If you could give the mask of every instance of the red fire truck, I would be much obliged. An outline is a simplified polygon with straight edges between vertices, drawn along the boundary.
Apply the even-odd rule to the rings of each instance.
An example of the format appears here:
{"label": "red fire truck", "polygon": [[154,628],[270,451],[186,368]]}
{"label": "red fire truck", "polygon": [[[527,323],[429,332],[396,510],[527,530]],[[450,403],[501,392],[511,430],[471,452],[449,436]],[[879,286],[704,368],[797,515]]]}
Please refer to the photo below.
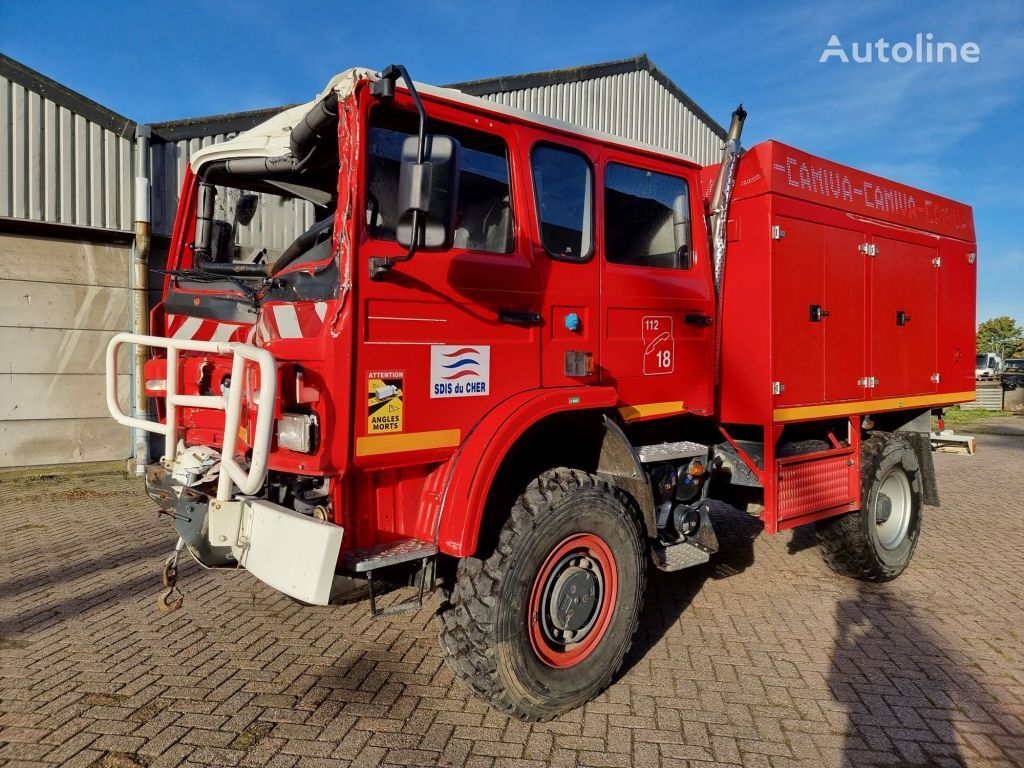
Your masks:
{"label": "red fire truck", "polygon": [[[177,554],[186,549],[203,566],[241,568],[299,601],[319,605],[368,593],[375,614],[382,584],[405,579],[423,592],[441,585],[441,646],[457,678],[494,707],[522,719],[545,720],[588,700],[612,681],[636,631],[648,565],[671,572],[707,562],[717,549],[712,509],[759,515],[768,533],[813,523],[827,564],[841,574],[873,581],[893,579],[907,567],[918,540],[924,505],[939,503],[928,438],[932,411],[973,398],[976,247],[970,207],[768,141],[741,154],[742,107],[735,112],[719,166],[701,167],[683,156],[412,81],[402,66],[378,72],[354,69],[335,77],[317,99],[192,156],[183,184],[161,302],[151,311],[151,335],[120,334],[108,348],[108,405],[116,420],[164,436],[163,458],[145,469],[148,491],[177,529],[179,544],[165,569],[164,609],[178,607]],[[117,389],[118,348],[126,343],[150,348],[143,386],[158,408],[156,421],[124,414]],[[272,243],[274,215],[284,205],[308,218],[300,231]]]}

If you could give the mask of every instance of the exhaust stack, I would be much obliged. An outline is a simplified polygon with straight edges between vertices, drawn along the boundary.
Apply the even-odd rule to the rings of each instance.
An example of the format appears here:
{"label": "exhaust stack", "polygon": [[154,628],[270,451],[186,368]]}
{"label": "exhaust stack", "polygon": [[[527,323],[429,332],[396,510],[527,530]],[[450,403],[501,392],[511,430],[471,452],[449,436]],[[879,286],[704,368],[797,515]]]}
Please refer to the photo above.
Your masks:
{"label": "exhaust stack", "polygon": [[716,386],[720,381],[722,293],[726,253],[728,211],[734,185],[736,166],[741,150],[740,139],[747,114],[741,103],[733,113],[710,203],[710,230],[713,273],[716,300],[715,345],[714,356]]}

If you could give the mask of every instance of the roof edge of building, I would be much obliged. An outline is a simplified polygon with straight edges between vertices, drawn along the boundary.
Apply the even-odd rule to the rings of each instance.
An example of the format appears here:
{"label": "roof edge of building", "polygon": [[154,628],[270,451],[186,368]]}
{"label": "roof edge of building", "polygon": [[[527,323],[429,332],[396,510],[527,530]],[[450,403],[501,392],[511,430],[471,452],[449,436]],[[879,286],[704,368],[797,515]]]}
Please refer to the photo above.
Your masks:
{"label": "roof edge of building", "polygon": [[76,91],[5,55],[0,52],[0,75],[87,119],[124,138],[134,138],[137,122],[121,115]]}
{"label": "roof edge of building", "polygon": [[213,134],[237,132],[248,130],[276,115],[297,105],[289,104],[280,106],[243,111],[152,123],[151,126],[154,136],[165,141],[177,141],[204,137]]}
{"label": "roof edge of building", "polygon": [[633,72],[646,71],[661,85],[687,106],[693,113],[723,140],[727,134],[723,126],[716,121],[661,70],[652,62],[645,52],[635,57],[561,69],[481,79],[450,84],[444,87],[456,89],[473,96],[479,96],[575,82],[579,82]]}

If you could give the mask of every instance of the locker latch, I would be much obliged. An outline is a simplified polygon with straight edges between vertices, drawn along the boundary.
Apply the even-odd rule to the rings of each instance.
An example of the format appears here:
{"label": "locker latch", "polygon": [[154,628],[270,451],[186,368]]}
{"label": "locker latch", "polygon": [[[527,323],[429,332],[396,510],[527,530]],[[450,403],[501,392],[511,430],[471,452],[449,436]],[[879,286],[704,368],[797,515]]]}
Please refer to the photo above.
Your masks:
{"label": "locker latch", "polygon": [[904,326],[912,320],[911,316],[907,314],[902,310],[898,310],[896,313],[896,322],[897,326]]}
{"label": "locker latch", "polygon": [[780,382],[776,381],[772,383],[772,395],[780,395],[785,390],[785,386]]}
{"label": "locker latch", "polygon": [[811,322],[820,322],[823,318],[827,318],[830,314],[828,310],[823,309],[820,305],[810,305],[809,310],[809,318]]}
{"label": "locker latch", "polygon": [[935,383],[940,383],[941,379],[941,375],[938,373],[934,373],[931,377],[931,381]]}
{"label": "locker latch", "polygon": [[778,225],[771,226],[771,238],[775,240],[782,239],[786,235],[785,231]]}
{"label": "locker latch", "polygon": [[878,379],[874,377],[863,377],[857,381],[859,386],[866,388],[873,388],[877,387],[878,383]]}
{"label": "locker latch", "polygon": [[879,252],[878,246],[870,243],[865,243],[858,246],[858,250],[866,255],[871,256],[877,256]]}

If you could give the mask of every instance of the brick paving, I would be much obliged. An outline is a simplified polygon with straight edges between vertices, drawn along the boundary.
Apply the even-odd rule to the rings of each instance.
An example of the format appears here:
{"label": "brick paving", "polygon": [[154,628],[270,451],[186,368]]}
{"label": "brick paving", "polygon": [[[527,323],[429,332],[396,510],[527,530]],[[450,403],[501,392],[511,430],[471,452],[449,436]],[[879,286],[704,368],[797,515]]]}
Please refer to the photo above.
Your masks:
{"label": "brick paving", "polygon": [[765,537],[756,521],[741,515],[716,516],[723,549],[715,562],[688,572],[652,575],[638,641],[618,681],[600,698],[554,722],[530,726],[492,712],[456,685],[437,650],[432,613],[438,598],[420,613],[372,621],[364,604],[324,608],[298,606],[242,572],[205,572],[190,562],[181,569],[186,606],[168,617],[155,610],[161,560],[175,541],[167,521],[158,521],[136,480],[100,477],[0,484],[0,765],[135,766],[600,766],[810,766],[1024,766],[1024,438],[983,436],[976,457],[936,455],[945,506],[929,510],[915,561],[899,581],[867,586],[834,576],[824,567],[806,530]]}

